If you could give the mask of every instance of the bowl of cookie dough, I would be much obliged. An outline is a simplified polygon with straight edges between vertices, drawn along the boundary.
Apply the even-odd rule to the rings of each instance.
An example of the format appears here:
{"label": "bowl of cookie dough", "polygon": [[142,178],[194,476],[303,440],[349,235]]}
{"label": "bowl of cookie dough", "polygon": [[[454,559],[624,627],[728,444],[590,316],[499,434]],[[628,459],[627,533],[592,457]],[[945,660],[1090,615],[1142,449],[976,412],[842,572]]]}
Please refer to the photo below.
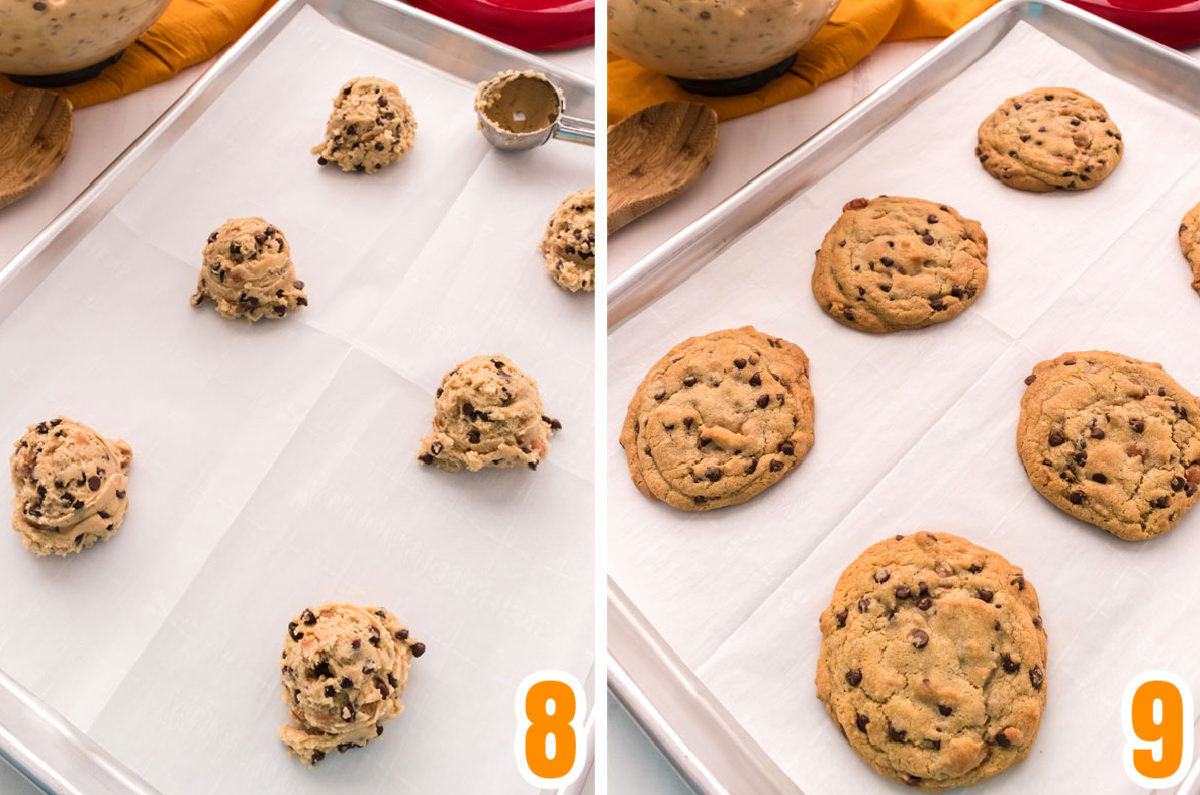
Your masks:
{"label": "bowl of cookie dough", "polygon": [[125,49],[150,28],[170,4],[170,0],[0,0],[0,71],[21,84],[45,87],[68,85],[92,78],[118,59]]}
{"label": "bowl of cookie dough", "polygon": [[732,3],[727,0],[607,0],[608,46],[617,54],[655,72],[675,78],[689,92],[704,94],[733,94],[751,91],[788,70],[800,48],[828,21],[840,0],[744,0]]}

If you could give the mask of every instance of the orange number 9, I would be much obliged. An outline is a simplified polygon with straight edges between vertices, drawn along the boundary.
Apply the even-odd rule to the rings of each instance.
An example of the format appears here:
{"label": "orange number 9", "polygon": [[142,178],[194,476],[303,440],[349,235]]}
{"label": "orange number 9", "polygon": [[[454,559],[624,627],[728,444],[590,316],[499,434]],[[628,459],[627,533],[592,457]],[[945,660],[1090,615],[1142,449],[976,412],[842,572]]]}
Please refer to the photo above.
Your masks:
{"label": "orange number 9", "polygon": [[1123,707],[1123,722],[1127,741],[1124,761],[1127,774],[1137,784],[1158,789],[1176,784],[1186,775],[1193,748],[1193,707],[1191,695],[1186,684],[1172,673],[1151,671],[1143,673],[1129,683]]}

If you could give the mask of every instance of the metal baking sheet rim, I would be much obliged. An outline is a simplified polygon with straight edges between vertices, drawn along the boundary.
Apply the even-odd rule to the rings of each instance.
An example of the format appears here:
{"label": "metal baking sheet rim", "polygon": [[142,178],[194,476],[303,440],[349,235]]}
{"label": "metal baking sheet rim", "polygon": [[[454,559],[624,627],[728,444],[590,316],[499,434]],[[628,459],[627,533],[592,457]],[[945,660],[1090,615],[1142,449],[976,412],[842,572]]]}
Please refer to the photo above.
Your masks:
{"label": "metal baking sheet rim", "polygon": [[[394,0],[283,0],[271,9],[200,76],[147,130],[119,155],[92,183],[0,270],[0,318],[7,316],[21,301],[153,165],[304,6],[311,6],[339,25],[465,80],[480,81],[507,68],[532,68],[549,76],[563,88],[573,114],[594,119],[594,83],[581,76],[558,68],[541,59]],[[155,795],[156,790],[21,685],[0,671],[0,758],[35,787],[49,795]],[[595,705],[591,705],[584,728],[585,773],[572,784],[556,790],[543,790],[543,795],[580,795],[594,765]],[[404,21],[395,28],[370,24],[389,17]],[[423,46],[425,58],[395,43],[408,41],[419,53]]]}
{"label": "metal baking sheet rim", "polygon": [[[1121,78],[1184,108],[1200,114],[1200,63],[1059,0],[1003,0],[874,91],[873,93],[745,184],[742,188],[617,277],[608,288],[608,333],[680,284],[796,194],[809,187],[874,137],[875,132],[906,112],[992,49],[1017,23],[1023,21]],[[749,792],[778,795],[802,795],[801,791],[676,654],[611,576],[608,582],[608,684],[611,692],[691,787],[704,795],[738,795]],[[1200,795],[1200,765],[1171,795]]]}

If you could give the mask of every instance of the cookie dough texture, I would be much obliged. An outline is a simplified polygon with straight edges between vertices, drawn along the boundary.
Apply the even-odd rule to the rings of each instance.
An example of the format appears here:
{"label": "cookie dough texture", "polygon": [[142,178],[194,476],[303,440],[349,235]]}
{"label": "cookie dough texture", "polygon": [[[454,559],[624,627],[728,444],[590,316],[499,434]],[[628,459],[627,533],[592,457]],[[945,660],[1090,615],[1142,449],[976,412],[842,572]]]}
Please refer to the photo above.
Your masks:
{"label": "cookie dough texture", "polygon": [[394,83],[377,77],[358,77],[344,84],[333,102],[333,110],[327,122],[325,139],[311,150],[318,158],[318,165],[333,163],[344,171],[374,173],[400,158],[413,146],[417,125],[411,108]]}
{"label": "cookie dough texture", "polygon": [[12,482],[15,490],[13,528],[21,534],[24,546],[39,556],[54,555],[65,556],[111,538],[122,523],[128,505],[127,474],[132,458],[131,446],[119,439],[108,439],[82,423],[60,417],[30,426],[17,442],[10,460]]}
{"label": "cookie dough texture", "polygon": [[536,382],[522,371],[506,356],[499,354],[492,356],[477,356],[461,363],[444,376],[436,394],[432,433],[423,439],[418,459],[423,463],[452,473],[463,470],[477,471],[487,467],[501,468],[526,467],[535,471],[548,452],[550,435],[562,427],[558,420],[546,416]]}
{"label": "cookie dough texture", "polygon": [[547,271],[559,286],[572,292],[595,290],[595,191],[593,187],[571,194],[561,203],[550,218],[540,249],[544,255]]}
{"label": "cookie dough texture", "polygon": [[747,326],[690,338],[675,346],[651,368],[632,398],[620,436],[634,484],[644,494],[684,511],[704,511],[743,503],[781,480],[801,463],[814,441],[814,402],[809,383],[807,356],[797,345]]}
{"label": "cookie dough texture", "polygon": [[1103,350],[1067,353],[1036,365],[1028,378],[1017,429],[1017,449],[1032,486],[1061,511],[1101,528],[1124,540],[1146,540],[1170,530],[1197,501],[1200,484],[1200,401],[1171,378],[1159,365]]}
{"label": "cookie dough texture", "polygon": [[191,305],[198,306],[206,300],[212,301],[218,313],[228,319],[246,319],[253,323],[262,318],[282,318],[299,307],[308,305],[303,282],[297,279],[287,240],[279,229],[261,217],[229,219],[211,234],[203,251],[203,260],[196,293],[191,297]]}
{"label": "cookie dough texture", "polygon": [[307,766],[313,766],[331,752],[366,746],[370,741],[383,733],[383,725],[404,710],[400,697],[405,688],[412,659],[425,653],[425,644],[416,641],[392,613],[382,607],[364,607],[348,604],[327,603],[303,611],[290,622],[280,664],[283,700],[288,704],[295,724],[281,727],[278,734],[287,747]]}
{"label": "cookie dough texture", "polygon": [[1190,265],[1193,277],[1191,287],[1200,294],[1200,204],[1196,204],[1183,218],[1179,228],[1179,239],[1181,250]]}
{"label": "cookie dough texture", "polygon": [[1046,192],[1059,188],[1067,190],[1084,190],[1096,187],[1115,169],[1123,153],[1122,135],[1103,105],[1076,89],[1063,87],[1040,87],[1006,100],[979,126],[976,156],[987,171],[1009,187],[1027,191]]}
{"label": "cookie dough texture", "polygon": [[879,774],[925,791],[938,791],[979,783],[1025,760],[1034,744],[1046,700],[1046,641],[1036,592],[1017,567],[995,553],[950,534],[921,532],[887,539],[866,549],[839,577],[832,600],[819,619],[822,636],[816,680],[817,696],[854,751]]}
{"label": "cookie dough texture", "polygon": [[856,198],[843,206],[843,213],[826,235],[816,257],[812,280],[813,294],[823,310],[840,323],[867,332],[880,333],[920,328],[954,319],[976,300],[987,282],[987,236],[978,222],[965,218],[949,206],[915,198],[882,196],[872,199]]}

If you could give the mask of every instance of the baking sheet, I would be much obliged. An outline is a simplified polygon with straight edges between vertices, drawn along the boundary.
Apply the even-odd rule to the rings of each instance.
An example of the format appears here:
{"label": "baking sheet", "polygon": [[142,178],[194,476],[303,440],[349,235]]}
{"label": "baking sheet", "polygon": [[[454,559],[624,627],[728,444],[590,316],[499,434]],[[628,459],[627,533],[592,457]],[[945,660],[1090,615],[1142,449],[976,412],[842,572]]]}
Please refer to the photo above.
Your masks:
{"label": "baking sheet", "polygon": [[[623,324],[610,337],[610,572],[687,663],[807,794],[886,790],[888,786],[856,760],[814,696],[817,620],[839,572],[869,543],[896,532],[931,529],[962,533],[1010,557],[1039,588],[1050,641],[1050,701],[1041,737],[1025,770],[987,786],[998,789],[1055,781],[1049,769],[1092,791],[1131,791],[1120,768],[1119,695],[1131,673],[1156,666],[1195,675],[1196,644],[1164,629],[1191,609],[1186,577],[1173,581],[1167,573],[1187,559],[1189,516],[1172,536],[1134,547],[1060,515],[1030,489],[1012,447],[1023,378],[1035,362],[1066,350],[1104,346],[1163,363],[1183,384],[1200,385],[1200,358],[1187,349],[1188,321],[1199,308],[1174,236],[1180,216],[1200,198],[1200,175],[1187,175],[1197,159],[1200,121],[1097,69],[1023,23],[986,56],[891,127],[812,189],[797,197],[677,288]],[[637,495],[615,438],[630,396],[648,367],[674,343],[689,335],[747,323],[795,341],[810,354],[817,409],[817,445],[797,472],[747,505],[700,515],[681,514]],[[920,196],[948,203],[982,222],[990,238],[990,284],[974,307],[954,322],[917,332],[874,337],[839,326],[823,314],[810,294],[811,255],[846,200],[881,193]],[[1076,85],[1104,102],[1132,148],[1102,188],[1081,194],[1034,195],[1007,189],[981,169],[972,154],[978,123],[1006,97],[1045,84]],[[1160,592],[1138,590],[1134,581],[1152,575]]]}
{"label": "baking sheet", "polygon": [[[9,607],[0,641],[0,666],[164,792],[322,792],[469,791],[486,772],[489,792],[528,792],[512,761],[514,688],[532,671],[556,667],[586,680],[592,661],[592,581],[591,499],[592,366],[574,351],[591,346],[592,297],[565,295],[546,275],[535,246],[557,202],[593,181],[592,148],[554,144],[519,156],[495,153],[474,129],[473,86],[345,31],[305,7],[129,193],[0,325],[0,401],[8,438],[17,439],[26,424],[61,412],[132,443],[131,510],[116,539],[69,560],[36,560],[11,535],[0,561],[0,602]],[[277,663],[287,621],[303,607],[326,599],[386,604],[430,647],[410,676],[405,712],[372,747],[304,771],[274,737],[288,712],[279,695]],[[442,373],[471,355],[504,351],[539,381],[548,412],[565,424],[537,475],[514,470],[453,477],[414,460]],[[227,217],[259,214],[284,229],[312,305],[286,320],[247,326],[189,306],[205,236]],[[345,79],[375,73],[397,81],[419,120],[416,146],[401,162],[371,178],[317,167],[307,149],[321,138],[333,96]]]}

